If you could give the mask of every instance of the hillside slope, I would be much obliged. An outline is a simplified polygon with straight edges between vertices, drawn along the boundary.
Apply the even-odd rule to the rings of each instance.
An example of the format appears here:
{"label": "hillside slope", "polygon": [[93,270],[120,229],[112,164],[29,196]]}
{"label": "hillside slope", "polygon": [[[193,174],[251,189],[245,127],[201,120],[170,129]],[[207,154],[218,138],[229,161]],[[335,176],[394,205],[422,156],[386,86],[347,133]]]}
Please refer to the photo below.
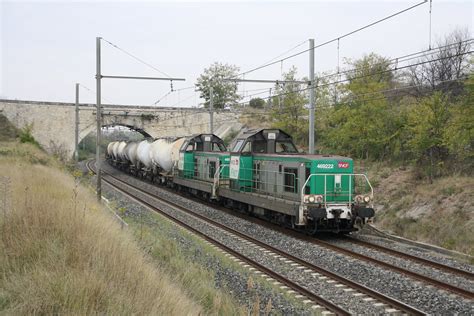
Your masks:
{"label": "hillside slope", "polygon": [[368,168],[368,174],[375,187],[375,195],[377,212],[375,223],[378,227],[408,238],[433,244],[472,255],[474,255],[474,196],[474,178],[456,175],[435,179],[432,184],[425,180],[416,179],[413,168],[392,167],[379,163]]}

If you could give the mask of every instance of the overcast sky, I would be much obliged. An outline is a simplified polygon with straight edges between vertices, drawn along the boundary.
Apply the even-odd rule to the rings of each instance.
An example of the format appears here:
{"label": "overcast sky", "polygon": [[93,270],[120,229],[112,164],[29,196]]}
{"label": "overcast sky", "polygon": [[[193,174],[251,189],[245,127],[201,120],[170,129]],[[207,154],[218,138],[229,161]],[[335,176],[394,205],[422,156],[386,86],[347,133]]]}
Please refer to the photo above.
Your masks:
{"label": "overcast sky", "polygon": [[[218,1],[210,2],[192,1],[182,2],[144,1],[85,1],[81,2],[61,1],[0,1],[0,96],[4,98],[49,101],[74,102],[74,84],[78,82],[95,91],[95,37],[100,36],[142,59],[171,76],[186,78],[186,82],[174,82],[174,89],[192,86],[203,69],[216,61],[238,65],[243,72],[268,61],[301,43],[291,54],[308,48],[307,39],[314,38],[317,44],[341,35],[422,1],[318,1],[306,2],[284,1]],[[429,2],[401,15],[341,40],[339,53],[341,66],[344,58],[358,58],[371,52],[393,58],[428,48],[429,40]],[[167,81],[154,82],[104,79],[102,93],[105,103],[151,105],[171,90]],[[467,28],[472,38],[474,12],[473,1],[446,1],[434,0],[432,8],[432,42],[457,28]],[[102,43],[102,74],[110,75],[163,76],[156,71],[138,62],[110,45]],[[277,79],[294,64],[300,76],[308,76],[309,56],[305,54],[247,75],[246,79]],[[334,71],[338,63],[336,43],[334,43],[316,50],[316,72]],[[193,88],[170,94],[160,102],[159,106],[197,106],[201,101]],[[271,84],[248,84],[240,84],[240,91],[271,88]],[[81,87],[81,102],[96,102],[93,93]]]}

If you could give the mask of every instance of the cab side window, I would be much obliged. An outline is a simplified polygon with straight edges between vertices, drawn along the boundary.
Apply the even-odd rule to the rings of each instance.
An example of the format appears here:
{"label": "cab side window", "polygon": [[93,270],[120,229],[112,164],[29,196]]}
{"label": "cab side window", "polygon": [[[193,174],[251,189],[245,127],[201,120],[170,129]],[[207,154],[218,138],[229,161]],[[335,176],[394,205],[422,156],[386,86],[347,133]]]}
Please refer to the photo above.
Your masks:
{"label": "cab side window", "polygon": [[254,141],[253,146],[253,152],[256,153],[265,153],[267,148],[266,148],[267,146],[265,145],[267,145],[265,141]]}
{"label": "cab side window", "polygon": [[244,146],[242,150],[240,151],[243,153],[250,153],[252,150],[252,146],[251,142],[247,141]]}

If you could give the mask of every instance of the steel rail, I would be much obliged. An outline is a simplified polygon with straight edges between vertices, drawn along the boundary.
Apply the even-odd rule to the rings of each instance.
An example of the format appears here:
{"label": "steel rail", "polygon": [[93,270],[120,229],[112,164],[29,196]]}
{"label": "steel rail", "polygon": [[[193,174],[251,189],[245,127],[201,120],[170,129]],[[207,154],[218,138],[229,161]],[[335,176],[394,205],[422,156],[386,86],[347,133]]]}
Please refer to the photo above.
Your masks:
{"label": "steel rail", "polygon": [[[133,190],[137,191],[152,198],[179,210],[184,210],[188,213],[195,215],[193,212],[180,207],[175,206],[175,204],[157,197],[150,193],[140,188],[131,185],[124,181],[113,176],[103,170],[104,175],[103,180],[104,181],[123,194],[135,200],[141,204],[165,217],[195,234],[222,249],[226,252],[236,257],[264,273],[297,292],[300,293],[316,303],[335,313],[337,315],[351,315],[349,312],[298,284],[286,278],[280,274],[247,257],[209,236],[180,220],[168,214],[159,208],[131,193],[125,190],[118,185],[107,179],[105,175],[119,182]],[[87,167],[93,172],[95,173],[95,171],[90,165],[92,160],[87,163]]]}
{"label": "steel rail", "polygon": [[419,280],[424,282],[435,286],[441,289],[446,290],[469,299],[474,300],[474,293],[468,290],[434,279],[428,276],[417,273],[394,265],[371,257],[366,255],[361,254],[356,252],[330,243],[323,240],[304,238],[312,243],[313,243],[331,250],[365,261],[376,264],[383,267]]}
{"label": "steel rail", "polygon": [[297,263],[320,274],[325,276],[367,295],[390,306],[410,315],[425,315],[425,313],[417,309],[402,302],[371,289],[361,284],[341,276],[337,274],[290,254],[252,237],[235,229],[189,210],[171,201],[162,198],[129,184],[125,181],[106,173],[111,177],[123,184],[163,202],[171,206],[209,223],[214,226],[226,231],[250,242],[268,250]]}
{"label": "steel rail", "polygon": [[405,258],[416,262],[430,266],[439,270],[465,277],[470,280],[474,280],[474,273],[458,268],[450,266],[427,259],[410,254],[397,250],[380,245],[370,242],[352,237],[347,237],[352,243],[360,245],[365,247],[369,247],[377,250],[383,252],[399,257]]}

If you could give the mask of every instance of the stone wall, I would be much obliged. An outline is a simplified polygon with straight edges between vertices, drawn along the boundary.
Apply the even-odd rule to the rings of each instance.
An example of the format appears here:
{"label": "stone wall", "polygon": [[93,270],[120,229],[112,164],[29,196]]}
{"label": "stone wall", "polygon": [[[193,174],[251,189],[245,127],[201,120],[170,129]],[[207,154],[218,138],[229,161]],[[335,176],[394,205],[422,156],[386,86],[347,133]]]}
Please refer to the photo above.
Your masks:
{"label": "stone wall", "polygon": [[[72,157],[74,151],[75,103],[46,102],[15,100],[0,100],[0,111],[5,116],[18,128],[23,128],[28,125],[32,125],[32,134],[42,147],[52,153],[58,153]],[[170,108],[162,107],[156,108],[132,105],[115,105],[103,104],[103,126],[114,125],[122,125],[142,130],[154,137],[173,136],[185,136],[209,131],[209,114],[205,109],[189,108]],[[95,104],[80,104],[79,111],[80,122],[79,129],[79,142],[96,128],[96,117]],[[237,129],[241,128],[238,115],[225,110],[214,114],[214,131],[220,132],[219,136],[224,137],[232,128]]]}

